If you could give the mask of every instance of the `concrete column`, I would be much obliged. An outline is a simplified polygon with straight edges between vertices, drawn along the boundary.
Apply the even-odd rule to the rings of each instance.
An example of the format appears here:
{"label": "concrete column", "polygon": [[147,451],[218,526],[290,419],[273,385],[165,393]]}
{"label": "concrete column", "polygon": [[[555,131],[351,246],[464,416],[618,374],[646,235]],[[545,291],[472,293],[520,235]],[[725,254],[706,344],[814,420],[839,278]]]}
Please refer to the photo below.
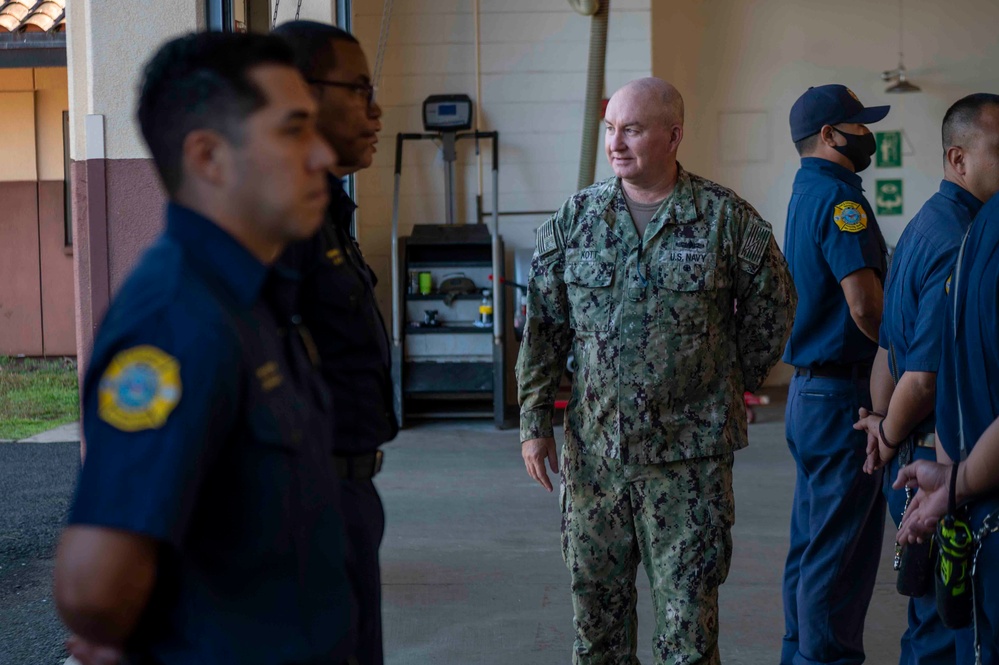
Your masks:
{"label": "concrete column", "polygon": [[205,0],[158,0],[154,2],[136,2],[132,0],[74,0],[67,4],[71,161],[76,297],[76,332],[81,374],[90,358],[95,333],[114,291],[118,288],[139,255],[161,229],[165,196],[134,119],[142,66],[160,44],[176,35],[204,29],[206,21]]}

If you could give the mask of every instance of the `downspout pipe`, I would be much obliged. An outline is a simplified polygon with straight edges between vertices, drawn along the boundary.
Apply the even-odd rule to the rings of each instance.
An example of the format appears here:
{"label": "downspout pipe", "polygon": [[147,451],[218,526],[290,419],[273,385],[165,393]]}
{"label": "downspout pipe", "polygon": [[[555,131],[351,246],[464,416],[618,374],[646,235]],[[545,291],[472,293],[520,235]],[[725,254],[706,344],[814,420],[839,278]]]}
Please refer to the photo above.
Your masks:
{"label": "downspout pipe", "polygon": [[592,15],[588,62],[587,84],[578,181],[577,189],[584,189],[595,181],[596,159],[599,142],[601,107],[604,91],[604,81],[610,0],[600,0],[596,12]]}

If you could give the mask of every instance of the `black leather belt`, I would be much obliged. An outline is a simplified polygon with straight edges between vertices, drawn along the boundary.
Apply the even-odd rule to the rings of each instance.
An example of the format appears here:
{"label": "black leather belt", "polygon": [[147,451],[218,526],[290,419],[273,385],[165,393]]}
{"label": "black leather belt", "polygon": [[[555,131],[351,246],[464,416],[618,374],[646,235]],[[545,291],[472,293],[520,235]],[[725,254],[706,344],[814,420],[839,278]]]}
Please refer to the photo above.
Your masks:
{"label": "black leather belt", "polygon": [[380,472],[383,462],[383,452],[379,450],[374,452],[356,455],[350,455],[334,454],[333,460],[338,474],[342,479],[359,480],[370,480]]}
{"label": "black leather belt", "polygon": [[796,374],[797,376],[834,378],[847,379],[856,379],[869,377],[871,366],[867,364],[841,365],[840,364],[826,364],[810,367],[796,367]]}

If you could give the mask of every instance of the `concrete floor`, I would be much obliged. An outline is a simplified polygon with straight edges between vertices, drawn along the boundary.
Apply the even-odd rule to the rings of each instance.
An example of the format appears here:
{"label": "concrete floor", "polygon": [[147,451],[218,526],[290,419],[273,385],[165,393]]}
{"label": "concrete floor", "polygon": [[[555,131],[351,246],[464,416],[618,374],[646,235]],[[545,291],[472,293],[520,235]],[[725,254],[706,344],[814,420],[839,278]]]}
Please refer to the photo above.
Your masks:
{"label": "concrete floor", "polygon": [[[568,575],[560,555],[557,493],[546,494],[524,471],[516,431],[498,432],[488,425],[440,424],[405,431],[386,450],[385,469],[378,480],[388,517],[382,562],[385,634],[387,665],[488,665],[568,663],[572,649],[572,615]],[[750,427],[751,447],[736,454],[735,477],[737,520],[734,529],[734,559],[729,579],[720,591],[722,662],[731,665],[772,665],[778,661],[784,622],[780,589],[795,471],[784,438],[781,405],[761,410],[760,422]],[[891,536],[887,534],[878,584],[868,617],[865,642],[869,663],[882,664],[898,662],[898,640],[905,623],[905,599],[894,592],[895,575],[891,568]],[[639,572],[639,659],[651,664],[651,604],[645,572]]]}
{"label": "concrete floor", "polygon": [[[388,516],[383,558],[385,643],[388,665],[521,665],[566,663],[570,660],[572,616],[567,574],[560,555],[557,495],[544,492],[524,471],[515,430],[499,432],[486,423],[431,423],[404,431],[386,450],[385,470],[377,480]],[[64,636],[53,611],[50,592],[51,558],[57,531],[65,511],[76,468],[76,447],[65,443],[0,443],[0,665],[30,665],[62,662]],[[751,447],[736,454],[737,521],[734,528],[735,556],[728,581],[721,589],[721,651],[726,665],[776,664],[783,628],[780,586],[795,470],[783,438],[782,408],[777,405],[760,411],[760,422],[750,427]],[[880,665],[898,661],[898,638],[904,626],[904,599],[895,593],[887,538],[876,592],[868,617],[866,639],[868,662]],[[639,573],[639,658],[650,664],[651,605],[644,573]]]}

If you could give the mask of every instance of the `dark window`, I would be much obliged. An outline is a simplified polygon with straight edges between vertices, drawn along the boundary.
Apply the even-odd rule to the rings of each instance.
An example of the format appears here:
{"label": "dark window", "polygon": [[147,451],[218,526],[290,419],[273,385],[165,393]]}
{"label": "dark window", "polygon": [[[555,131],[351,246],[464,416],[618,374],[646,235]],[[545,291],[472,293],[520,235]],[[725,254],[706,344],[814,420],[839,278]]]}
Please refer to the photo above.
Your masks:
{"label": "dark window", "polygon": [[268,0],[206,0],[206,12],[208,31],[234,32],[263,31],[262,26],[267,25],[269,4]]}

